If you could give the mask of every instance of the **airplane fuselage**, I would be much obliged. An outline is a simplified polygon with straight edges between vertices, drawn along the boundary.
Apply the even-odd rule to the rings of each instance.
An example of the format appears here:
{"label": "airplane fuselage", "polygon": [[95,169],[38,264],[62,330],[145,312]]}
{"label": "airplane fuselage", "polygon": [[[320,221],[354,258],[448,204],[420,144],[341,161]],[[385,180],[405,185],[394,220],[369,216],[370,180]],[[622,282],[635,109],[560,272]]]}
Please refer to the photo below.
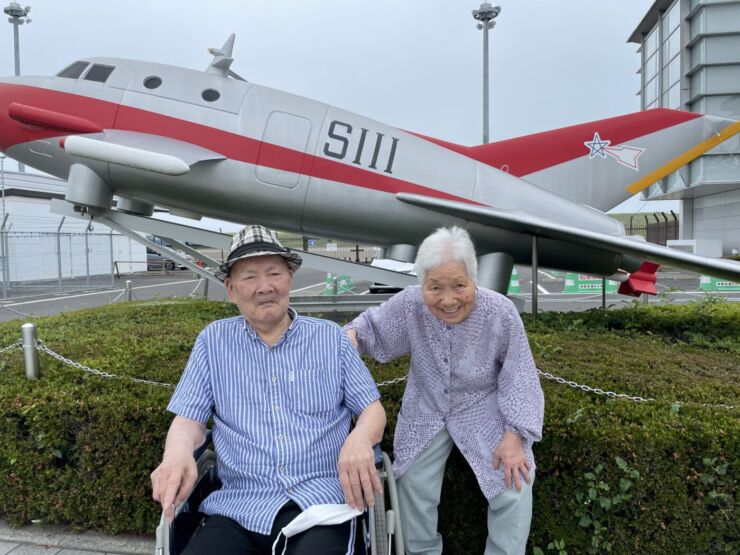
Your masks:
{"label": "airplane fuselage", "polygon": [[[260,223],[309,235],[324,236],[380,244],[417,243],[435,227],[456,223],[467,225],[481,253],[506,251],[520,264],[531,261],[531,236],[464,222],[393,200],[397,192],[413,193],[512,211],[525,211],[536,216],[613,235],[624,235],[622,226],[601,212],[572,202],[421,137],[325,104],[254,84],[207,73],[151,63],[107,58],[95,58],[84,61],[113,69],[105,82],[59,77],[28,77],[5,80],[0,86],[0,148],[19,161],[66,180],[73,164],[84,163],[102,178],[117,195],[198,214],[242,223]],[[140,148],[150,148],[195,161],[186,175],[172,176],[116,164],[81,159],[68,154],[60,143],[67,135],[84,133],[86,137],[117,140],[116,132]],[[541,240],[540,263],[545,266],[578,268],[585,272],[610,274],[620,267],[621,256],[602,250],[579,248],[553,240]],[[156,88],[150,88],[154,76],[161,82]],[[167,139],[166,147],[156,143],[159,137]]]}

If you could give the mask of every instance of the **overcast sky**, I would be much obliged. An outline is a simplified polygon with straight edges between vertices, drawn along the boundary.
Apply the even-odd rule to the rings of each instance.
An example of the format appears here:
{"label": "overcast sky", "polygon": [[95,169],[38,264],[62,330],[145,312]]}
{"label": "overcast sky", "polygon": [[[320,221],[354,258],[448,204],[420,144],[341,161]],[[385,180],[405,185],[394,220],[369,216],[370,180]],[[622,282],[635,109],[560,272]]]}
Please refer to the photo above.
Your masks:
{"label": "overcast sky", "polygon": [[[236,33],[233,69],[247,80],[323,101],[404,129],[467,145],[482,143],[482,36],[470,12],[481,3],[456,0],[247,0],[209,0],[205,2],[166,0],[30,0],[32,24],[21,26],[21,73],[29,75],[52,75],[72,61],[84,56],[111,56],[147,60],[204,70],[212,59],[205,49],[221,46],[231,32]],[[503,0],[495,28],[490,33],[491,141],[633,112],[640,109],[637,45],[625,42],[652,4],[652,0]],[[12,24],[0,22],[0,75],[13,75]],[[648,203],[647,211],[666,207],[666,203]],[[626,209],[637,210],[640,203],[630,201]]]}

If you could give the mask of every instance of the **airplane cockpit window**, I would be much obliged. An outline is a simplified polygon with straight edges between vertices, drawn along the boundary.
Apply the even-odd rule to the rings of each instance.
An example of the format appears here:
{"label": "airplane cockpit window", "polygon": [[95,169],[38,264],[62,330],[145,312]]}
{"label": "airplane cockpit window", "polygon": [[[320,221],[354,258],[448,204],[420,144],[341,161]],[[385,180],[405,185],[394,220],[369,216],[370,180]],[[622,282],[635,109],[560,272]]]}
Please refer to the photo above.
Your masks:
{"label": "airplane cockpit window", "polygon": [[66,78],[77,79],[82,73],[89,64],[88,62],[80,61],[76,61],[58,73],[56,76]]}
{"label": "airplane cockpit window", "polygon": [[208,88],[210,89],[205,89],[202,93],[202,97],[205,101],[210,102],[214,102],[220,98],[220,94],[217,90]]}
{"label": "airplane cockpit window", "polygon": [[156,76],[150,76],[145,79],[143,83],[147,89],[155,89],[162,85],[162,79]]}
{"label": "airplane cockpit window", "polygon": [[99,82],[104,83],[113,71],[115,68],[111,66],[96,64],[88,71],[85,77],[84,80]]}

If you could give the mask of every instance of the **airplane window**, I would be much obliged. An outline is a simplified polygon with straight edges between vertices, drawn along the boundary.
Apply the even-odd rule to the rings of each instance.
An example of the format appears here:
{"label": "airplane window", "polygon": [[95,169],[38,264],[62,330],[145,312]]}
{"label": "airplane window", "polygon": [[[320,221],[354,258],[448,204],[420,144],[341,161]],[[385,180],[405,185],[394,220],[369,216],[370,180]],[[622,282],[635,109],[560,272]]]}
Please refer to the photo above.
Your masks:
{"label": "airplane window", "polygon": [[86,80],[104,83],[115,68],[111,66],[107,66],[103,65],[95,64],[87,73],[84,79]]}
{"label": "airplane window", "polygon": [[162,82],[161,78],[155,76],[151,76],[146,78],[143,83],[144,85],[147,89],[155,89],[161,86]]}
{"label": "airplane window", "polygon": [[220,94],[217,90],[213,89],[205,89],[202,93],[202,98],[208,102],[213,102],[219,99],[220,98]]}
{"label": "airplane window", "polygon": [[88,62],[81,61],[77,61],[67,67],[58,73],[57,76],[65,78],[69,78],[74,79],[78,78],[89,64]]}

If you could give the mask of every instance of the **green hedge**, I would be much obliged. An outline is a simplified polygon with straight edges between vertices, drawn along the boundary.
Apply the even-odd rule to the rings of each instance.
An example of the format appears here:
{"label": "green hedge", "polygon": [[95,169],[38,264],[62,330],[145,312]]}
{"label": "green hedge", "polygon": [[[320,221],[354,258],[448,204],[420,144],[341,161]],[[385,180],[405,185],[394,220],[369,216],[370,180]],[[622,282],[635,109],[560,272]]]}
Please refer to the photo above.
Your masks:
{"label": "green hedge", "polygon": [[[538,466],[530,551],[560,542],[568,553],[730,553],[739,551],[737,517],[738,410],[702,407],[701,403],[738,405],[740,354],[740,306],[710,301],[689,306],[635,307],[615,311],[541,315],[536,322],[524,317],[533,351],[541,370],[604,390],[656,398],[657,402],[641,403],[598,396],[543,379],[546,401],[544,440],[535,447]],[[164,409],[172,390],[87,374],[41,354],[42,378],[38,383],[25,380],[20,350],[0,356],[0,517],[19,525],[34,519],[111,532],[152,533],[160,514],[150,495],[148,475],[158,462],[170,417]],[[223,303],[162,301],[147,303],[127,303],[37,320],[39,335],[49,347],[71,359],[114,374],[172,383],[177,381],[198,331],[209,321],[235,313],[234,308]],[[482,552],[485,535],[485,503],[465,462],[453,451],[444,486],[439,522],[448,554]],[[382,390],[390,423],[383,443],[388,451],[403,387],[400,383]],[[368,363],[378,382],[405,374],[408,360],[388,364]],[[17,340],[20,321],[0,325],[0,348]]]}

